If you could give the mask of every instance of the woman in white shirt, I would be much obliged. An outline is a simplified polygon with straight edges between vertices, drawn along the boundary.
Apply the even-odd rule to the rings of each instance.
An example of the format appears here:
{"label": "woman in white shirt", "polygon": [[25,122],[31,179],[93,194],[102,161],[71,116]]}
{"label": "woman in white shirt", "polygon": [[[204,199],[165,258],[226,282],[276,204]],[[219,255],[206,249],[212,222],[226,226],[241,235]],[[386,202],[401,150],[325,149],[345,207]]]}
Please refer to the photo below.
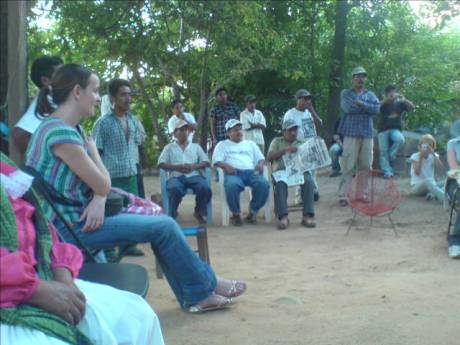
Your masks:
{"label": "woman in white shirt", "polygon": [[429,200],[435,197],[438,201],[442,202],[444,198],[444,192],[438,185],[435,179],[435,166],[442,170],[443,165],[437,153],[435,152],[436,148],[436,142],[433,136],[428,134],[421,137],[419,144],[419,152],[414,153],[410,158],[411,163],[411,192],[413,195],[424,196]]}

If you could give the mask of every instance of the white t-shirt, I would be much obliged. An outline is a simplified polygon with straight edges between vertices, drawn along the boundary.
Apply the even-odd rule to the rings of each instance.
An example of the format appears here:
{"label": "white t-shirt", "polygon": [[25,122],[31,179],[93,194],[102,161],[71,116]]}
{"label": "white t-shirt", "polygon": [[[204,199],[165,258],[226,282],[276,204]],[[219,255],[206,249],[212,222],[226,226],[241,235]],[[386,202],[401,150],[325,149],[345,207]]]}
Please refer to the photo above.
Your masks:
{"label": "white t-shirt", "polygon": [[[176,115],[173,115],[168,121],[168,131],[174,140],[175,139],[173,134],[174,132],[174,127],[176,123],[179,119]],[[194,117],[191,113],[184,112],[184,117],[186,121],[187,122],[191,124],[196,124],[196,121]],[[188,138],[189,142],[193,142],[193,138],[195,131],[191,131],[189,134]]]}
{"label": "white t-shirt", "polygon": [[[410,158],[411,163],[412,161],[411,168],[411,186],[419,183],[427,179],[435,180],[435,167],[434,169],[435,155],[431,154],[425,159],[422,162],[419,175],[416,175],[414,169],[414,162],[419,161],[420,157],[420,152],[415,152]],[[438,157],[437,153],[434,154]]]}
{"label": "white t-shirt", "polygon": [[42,120],[38,118],[35,114],[35,112],[37,104],[37,98],[35,98],[31,103],[26,111],[20,119],[15,126],[31,134],[33,134],[39,126],[41,124]]}
{"label": "white t-shirt", "polygon": [[262,129],[250,129],[252,124],[260,124],[266,127],[266,121],[261,111],[255,109],[254,114],[246,109],[240,113],[240,121],[242,122],[243,136],[243,140],[249,140],[253,141],[257,144],[264,145],[264,138]]}
{"label": "white t-shirt", "polygon": [[228,164],[234,168],[240,170],[253,170],[259,161],[264,159],[264,157],[256,143],[252,141],[244,140],[237,143],[228,139],[218,143],[215,148],[212,159],[213,166],[218,162],[220,162]]}
{"label": "white t-shirt", "polygon": [[299,128],[298,133],[297,140],[305,140],[309,138],[317,136],[315,124],[312,116],[308,110],[300,111],[295,108],[293,108],[288,111],[284,114],[283,122],[289,119],[294,121],[298,123]]}

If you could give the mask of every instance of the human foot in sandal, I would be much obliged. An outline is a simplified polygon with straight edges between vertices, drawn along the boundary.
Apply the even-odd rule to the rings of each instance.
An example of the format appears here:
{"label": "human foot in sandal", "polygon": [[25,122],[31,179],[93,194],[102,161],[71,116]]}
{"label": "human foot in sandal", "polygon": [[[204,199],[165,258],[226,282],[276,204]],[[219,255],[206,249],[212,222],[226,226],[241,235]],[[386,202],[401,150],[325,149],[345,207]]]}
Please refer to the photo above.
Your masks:
{"label": "human foot in sandal", "polygon": [[217,280],[217,286],[214,292],[217,294],[228,298],[232,298],[240,296],[246,291],[247,286],[245,282],[234,280],[228,280],[218,277]]}
{"label": "human foot in sandal", "polygon": [[189,307],[188,311],[191,313],[200,313],[217,310],[224,309],[232,305],[235,302],[231,299],[214,293],[208,297],[204,300],[194,305]]}

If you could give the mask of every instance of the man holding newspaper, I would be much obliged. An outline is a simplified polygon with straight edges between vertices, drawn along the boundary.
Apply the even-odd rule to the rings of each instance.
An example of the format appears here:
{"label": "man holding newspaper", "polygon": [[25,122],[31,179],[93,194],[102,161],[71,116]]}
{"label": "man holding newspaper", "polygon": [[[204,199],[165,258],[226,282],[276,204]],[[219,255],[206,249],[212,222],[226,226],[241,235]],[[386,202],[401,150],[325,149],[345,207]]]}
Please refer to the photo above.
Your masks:
{"label": "man holding newspaper", "polygon": [[278,230],[286,230],[289,224],[287,199],[288,197],[288,187],[293,186],[300,185],[303,208],[303,215],[301,224],[306,227],[312,228],[316,226],[314,218],[315,214],[314,207],[314,195],[315,185],[311,173],[312,170],[330,164],[330,158],[324,143],[320,138],[312,138],[306,141],[298,140],[299,122],[292,119],[287,119],[282,123],[283,136],[275,138],[271,143],[269,148],[267,157],[268,161],[272,163],[272,174],[274,185],[275,210],[278,217]]}

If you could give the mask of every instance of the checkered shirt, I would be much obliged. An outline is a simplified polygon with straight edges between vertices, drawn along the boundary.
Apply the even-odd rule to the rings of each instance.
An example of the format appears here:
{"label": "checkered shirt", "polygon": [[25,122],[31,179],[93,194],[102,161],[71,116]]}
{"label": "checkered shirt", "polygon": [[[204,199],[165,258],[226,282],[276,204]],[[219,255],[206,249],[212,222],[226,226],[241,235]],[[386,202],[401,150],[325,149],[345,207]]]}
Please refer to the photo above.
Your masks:
{"label": "checkered shirt", "polygon": [[214,119],[216,133],[216,137],[217,141],[221,141],[226,139],[226,135],[225,124],[229,119],[235,119],[239,120],[240,109],[234,102],[228,102],[224,105],[217,105],[212,109],[210,117]]}

